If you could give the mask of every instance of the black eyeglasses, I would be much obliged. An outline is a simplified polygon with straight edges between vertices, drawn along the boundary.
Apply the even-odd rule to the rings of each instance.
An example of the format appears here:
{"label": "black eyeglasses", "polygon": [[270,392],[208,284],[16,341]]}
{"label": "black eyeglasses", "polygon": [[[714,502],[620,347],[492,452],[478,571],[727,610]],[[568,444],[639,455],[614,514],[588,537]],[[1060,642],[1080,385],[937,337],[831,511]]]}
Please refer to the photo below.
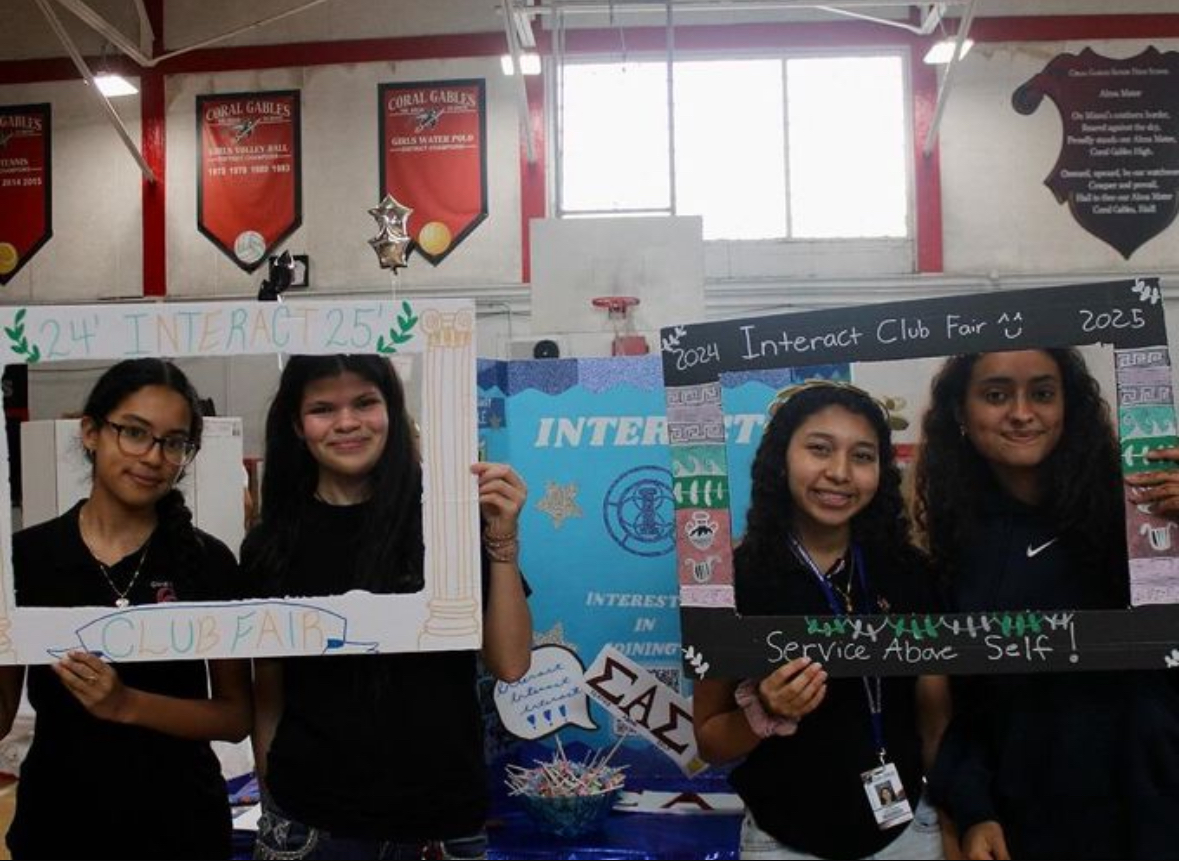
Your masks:
{"label": "black eyeglasses", "polygon": [[126,456],[137,457],[146,456],[158,442],[165,460],[175,466],[185,466],[194,458],[200,446],[185,436],[176,435],[165,437],[156,437],[143,427],[122,424],[107,420],[103,422],[115,431],[117,444],[121,452]]}

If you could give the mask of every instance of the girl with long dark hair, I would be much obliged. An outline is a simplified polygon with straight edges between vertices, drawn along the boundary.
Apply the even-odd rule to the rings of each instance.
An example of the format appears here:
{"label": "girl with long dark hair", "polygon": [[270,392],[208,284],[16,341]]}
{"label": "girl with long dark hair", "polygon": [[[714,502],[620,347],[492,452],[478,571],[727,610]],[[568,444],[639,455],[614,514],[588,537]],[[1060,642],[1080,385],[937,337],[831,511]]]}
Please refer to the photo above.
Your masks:
{"label": "girl with long dark hair", "polygon": [[[338,858],[450,857],[481,858],[485,852],[486,783],[480,714],[476,697],[476,653],[468,651],[255,660],[255,755],[265,791],[255,853],[258,858]],[[269,411],[260,521],[243,545],[243,567],[262,592],[270,596],[337,595],[356,588],[376,593],[410,593],[423,588],[422,479],[419,455],[401,384],[387,359],[369,354],[289,358]],[[478,479],[485,557],[483,662],[493,675],[510,682],[524,675],[530,662],[531,622],[518,566],[517,523],[527,493],[521,479],[506,465],[482,463],[470,467]]]}
{"label": "girl with long dark hair", "polygon": [[[21,769],[15,818],[7,838],[14,857],[173,858],[231,857],[231,820],[225,784],[209,740],[241,741],[252,723],[248,661],[133,662],[114,666],[89,653],[74,650],[54,665],[0,668],[0,725],[7,734],[20,700],[22,680],[27,676],[29,701],[37,712],[33,743]],[[179,368],[158,358],[119,362],[104,373],[88,396],[81,420],[82,443],[93,468],[89,497],[58,518],[18,532],[13,539],[15,596],[21,607],[107,606],[120,609],[177,600],[222,600],[237,597],[237,565],[230,551],[217,539],[195,528],[177,484],[201,443],[202,419],[195,391]]]}
{"label": "girl with long dark hair", "polygon": [[[948,359],[933,382],[916,475],[917,514],[952,611],[1124,609],[1128,602],[1124,501],[1117,439],[1097,383],[1074,348],[961,355]],[[1173,856],[1179,841],[1179,699],[1173,677],[1153,671],[955,677],[953,684],[953,713],[930,781],[934,797],[953,820],[967,858],[1148,858]],[[1179,499],[1175,471],[1157,470],[1129,478],[1131,501],[1173,517]],[[1179,450],[1156,451],[1155,459],[1176,460]]]}
{"label": "girl with long dark hair", "polygon": [[[742,858],[872,857],[877,858],[941,858],[941,841],[936,814],[922,799],[923,754],[936,746],[937,710],[945,688],[942,678],[878,677],[829,679],[819,663],[799,657],[756,681],[705,680],[695,685],[694,721],[701,757],[714,763],[745,757],[730,776],[747,807],[741,842]],[[747,530],[734,552],[737,607],[742,614],[777,615],[820,614],[850,615],[929,610],[932,606],[923,556],[911,546],[886,409],[862,390],[843,383],[816,381],[780,393],[754,460]]]}

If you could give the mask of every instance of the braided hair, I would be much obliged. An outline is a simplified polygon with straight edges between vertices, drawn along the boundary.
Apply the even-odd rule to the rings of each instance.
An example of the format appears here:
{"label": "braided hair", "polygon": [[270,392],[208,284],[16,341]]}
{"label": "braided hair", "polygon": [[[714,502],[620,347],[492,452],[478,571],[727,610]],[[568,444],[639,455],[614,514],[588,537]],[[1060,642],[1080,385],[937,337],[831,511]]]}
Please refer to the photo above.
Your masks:
{"label": "braided hair", "polygon": [[[158,386],[170,389],[185,399],[189,410],[188,438],[199,448],[203,429],[203,418],[198,395],[185,374],[174,363],[158,358],[141,358],[122,361],[107,369],[92,388],[82,410],[83,414],[97,424],[103,424],[126,398],[145,387]],[[193,524],[193,517],[181,492],[175,486],[156,502],[157,529],[174,554],[176,580],[179,594],[198,581],[203,554],[203,543]],[[183,477],[183,469],[177,474],[176,483]],[[87,451],[87,456],[93,464],[94,454]]]}

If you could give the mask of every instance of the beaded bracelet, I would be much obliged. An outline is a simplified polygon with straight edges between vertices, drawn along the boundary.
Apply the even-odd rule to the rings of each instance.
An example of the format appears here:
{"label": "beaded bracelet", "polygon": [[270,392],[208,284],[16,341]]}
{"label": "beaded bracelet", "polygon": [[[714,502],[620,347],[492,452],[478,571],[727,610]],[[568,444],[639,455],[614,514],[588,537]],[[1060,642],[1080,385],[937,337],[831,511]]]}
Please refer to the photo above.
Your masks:
{"label": "beaded bracelet", "polygon": [[518,542],[513,541],[503,545],[493,548],[489,546],[486,547],[488,558],[495,562],[506,563],[516,563],[518,559],[518,555],[519,551]]}
{"label": "beaded bracelet", "polygon": [[497,535],[489,531],[484,533],[483,542],[488,556],[492,561],[504,563],[515,563],[518,558],[519,547],[518,536],[518,530],[514,530],[506,535]]}
{"label": "beaded bracelet", "polygon": [[494,545],[513,541],[518,539],[518,529],[513,529],[511,532],[501,535],[496,534],[487,529],[483,534],[484,543]]}

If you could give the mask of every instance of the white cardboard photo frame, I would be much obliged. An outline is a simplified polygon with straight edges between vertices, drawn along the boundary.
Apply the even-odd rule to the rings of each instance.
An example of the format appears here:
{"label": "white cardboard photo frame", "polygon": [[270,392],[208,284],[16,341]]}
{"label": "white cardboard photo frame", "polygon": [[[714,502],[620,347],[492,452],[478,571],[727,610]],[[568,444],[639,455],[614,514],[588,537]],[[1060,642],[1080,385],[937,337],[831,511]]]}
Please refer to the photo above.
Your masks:
{"label": "white cardboard photo frame", "polygon": [[[475,376],[475,316],[472,302],[465,300],[418,299],[411,301],[317,301],[186,303],[8,307],[0,310],[0,359],[5,364],[32,364],[73,360],[119,360],[143,357],[361,353],[421,356],[422,400],[424,588],[418,593],[379,595],[354,590],[342,596],[226,602],[183,602],[125,607],[26,608],[15,605],[12,569],[12,511],[0,505],[0,664],[49,664],[70,649],[83,649],[115,661],[232,658],[292,655],[477,649],[481,645],[482,609],[477,485],[468,467],[477,460]],[[0,434],[0,484],[8,486],[10,468],[6,437]]]}

